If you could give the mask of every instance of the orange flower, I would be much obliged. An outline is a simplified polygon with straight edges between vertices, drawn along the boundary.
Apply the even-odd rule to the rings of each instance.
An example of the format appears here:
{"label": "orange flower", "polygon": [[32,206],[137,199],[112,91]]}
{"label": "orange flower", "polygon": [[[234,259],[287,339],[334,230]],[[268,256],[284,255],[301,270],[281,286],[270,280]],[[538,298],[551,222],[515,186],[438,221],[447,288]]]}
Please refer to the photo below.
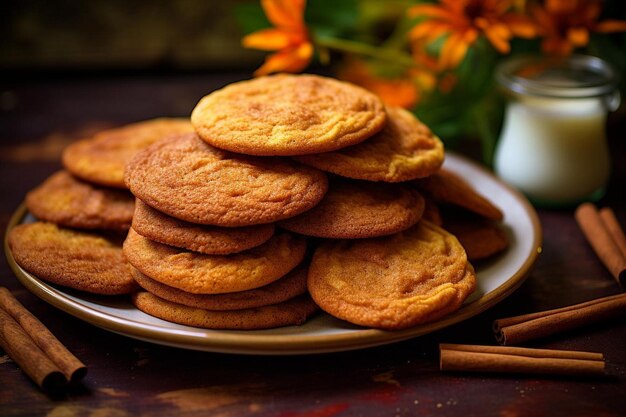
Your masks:
{"label": "orange flower", "polygon": [[304,11],[306,4],[306,0],[261,0],[261,4],[268,19],[275,27],[273,28],[260,30],[244,37],[242,43],[244,47],[278,52],[268,56],[262,66],[255,71],[255,77],[281,71],[292,72],[300,72],[310,63],[313,53],[313,49],[304,20]]}
{"label": "orange flower", "polygon": [[337,76],[341,79],[361,86],[371,91],[376,94],[388,105],[397,106],[409,109],[415,106],[420,98],[420,91],[415,81],[407,74],[398,78],[382,78],[375,75],[369,67],[366,62],[356,58],[350,58],[338,71]]}
{"label": "orange flower", "polygon": [[464,58],[470,46],[477,40],[480,35],[484,35],[495,48],[502,53],[508,53],[510,49],[509,41],[514,36],[529,38],[535,36],[536,32],[534,24],[526,16],[510,12],[515,0],[440,0],[440,5],[428,4],[417,5],[408,10],[410,16],[424,18],[408,33],[412,40],[425,40],[430,43],[443,36],[447,36],[439,55],[439,69],[455,68]]}
{"label": "orange flower", "polygon": [[542,42],[542,50],[547,53],[565,56],[571,54],[574,49],[588,44],[590,32],[608,33],[622,31],[626,31],[626,22],[611,19],[598,22],[602,7],[600,0],[546,0],[543,7],[536,5],[531,7],[531,11],[540,28],[540,34],[545,38]]}

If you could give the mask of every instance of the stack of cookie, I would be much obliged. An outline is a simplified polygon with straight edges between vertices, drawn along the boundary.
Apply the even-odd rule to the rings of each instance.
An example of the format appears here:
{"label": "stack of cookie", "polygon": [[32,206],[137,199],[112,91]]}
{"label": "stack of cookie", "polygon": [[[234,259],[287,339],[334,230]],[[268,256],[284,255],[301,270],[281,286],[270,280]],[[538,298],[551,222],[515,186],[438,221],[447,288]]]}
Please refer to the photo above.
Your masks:
{"label": "stack of cookie", "polygon": [[[128,147],[90,140],[91,147],[81,142],[65,150],[64,165],[75,175],[96,184],[128,188],[136,198],[132,226],[123,245],[129,276],[143,289],[133,294],[133,302],[140,310],[166,320],[199,327],[226,329],[260,329],[301,323],[319,308],[332,315],[358,325],[395,330],[434,320],[457,310],[475,288],[476,277],[470,261],[490,256],[506,248],[506,238],[497,225],[503,214],[453,173],[440,169],[445,155],[441,141],[410,113],[400,108],[385,107],[375,95],[350,84],[314,75],[276,75],[232,84],[201,99],[191,115],[192,131],[189,124],[158,141],[150,140]],[[59,222],[42,214],[30,203],[28,209],[41,219]],[[130,216],[126,215],[119,229],[127,228]],[[115,207],[104,200],[98,207]],[[106,153],[117,146],[118,155]],[[88,216],[71,214],[71,220]],[[458,238],[440,225],[458,233]],[[45,279],[40,270],[31,271]]]}
{"label": "stack of cookie", "polygon": [[121,250],[121,243],[130,227],[134,211],[134,198],[125,188],[123,174],[126,163],[138,151],[168,135],[194,131],[189,121],[176,119],[156,119],[119,128],[103,131],[92,137],[76,142],[64,150],[63,161],[66,170],[55,173],[26,196],[26,209],[40,221],[19,225],[12,229],[8,241],[16,262],[28,271],[49,282],[87,292],[106,295],[129,294],[137,288]]}
{"label": "stack of cookie", "polygon": [[[153,145],[138,154],[126,168],[126,184],[138,200],[133,225],[123,249],[139,283],[146,291],[134,295],[135,306],[149,314],[178,323],[213,328],[256,328],[268,325],[265,317],[290,311],[294,323],[312,312],[314,305],[306,294],[279,292],[273,288],[296,276],[307,277],[307,287],[316,304],[330,314],[360,325],[397,330],[435,319],[457,309],[475,287],[475,275],[458,240],[444,230],[422,219],[427,205],[424,198],[411,181],[437,174],[444,159],[443,143],[410,113],[398,108],[385,108],[377,97],[353,85],[313,75],[278,75],[232,84],[201,99],[190,117],[196,133],[173,137]],[[304,255],[307,242],[312,256]],[[292,311],[300,305],[299,317]],[[270,304],[272,313],[264,313]],[[232,302],[246,298],[246,303]]]}

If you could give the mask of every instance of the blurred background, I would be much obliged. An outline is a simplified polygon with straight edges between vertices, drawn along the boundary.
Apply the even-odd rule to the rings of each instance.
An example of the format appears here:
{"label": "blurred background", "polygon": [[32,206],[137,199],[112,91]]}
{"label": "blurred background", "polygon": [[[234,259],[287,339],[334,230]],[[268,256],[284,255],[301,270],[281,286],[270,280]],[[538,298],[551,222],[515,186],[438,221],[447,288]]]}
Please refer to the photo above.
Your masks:
{"label": "blurred background", "polygon": [[160,0],[146,1],[102,0],[78,1],[56,0],[9,0],[3,2],[0,18],[0,69],[13,75],[38,74],[86,71],[186,71],[201,70],[252,69],[260,62],[262,54],[241,48],[242,30],[237,23],[233,10],[250,1],[188,0]]}
{"label": "blurred background", "polygon": [[[58,0],[3,0],[0,22],[0,122],[4,131],[0,139],[7,142],[13,130],[33,136],[44,134],[44,127],[31,126],[14,128],[10,121],[18,110],[37,117],[43,112],[59,112],[48,119],[60,127],[83,121],[123,123],[161,115],[164,109],[171,115],[187,115],[202,95],[229,82],[251,77],[271,53],[242,47],[242,38],[247,34],[272,26],[258,0],[154,0],[150,1],[100,0],[80,1]],[[315,38],[316,47],[313,57],[303,71],[330,74],[363,85],[412,110],[453,148],[462,138],[478,138],[482,145],[482,159],[490,163],[502,117],[502,102],[493,84],[493,68],[508,55],[498,53],[483,37],[471,47],[465,59],[456,67],[432,73],[407,73],[406,60],[418,59],[418,50],[407,36],[415,22],[407,18],[407,10],[424,0],[308,0],[303,16],[305,26]],[[591,28],[587,43],[575,51],[600,56],[615,65],[622,74],[626,71],[626,32],[597,34]],[[81,90],[74,101],[90,106],[79,111],[53,109],[66,103],[59,95],[72,94],[68,87],[81,80],[93,83]],[[626,3],[622,0],[605,0],[597,21],[608,19],[626,20]],[[511,48],[515,53],[540,52],[540,40],[511,39]],[[509,0],[512,7],[524,9],[528,3],[560,8],[567,0]],[[118,102],[128,100],[128,88],[139,89],[131,95],[138,98],[151,90],[150,101],[116,106]],[[143,78],[132,85],[119,82],[120,77]],[[197,77],[218,73],[209,86]],[[29,93],[39,83],[46,82],[48,90]],[[70,83],[56,91],[49,83],[61,82]],[[117,77],[118,82],[105,86],[110,77]],[[352,54],[350,50],[365,50],[366,54]],[[341,66],[347,62],[352,65],[346,72]],[[404,59],[384,59],[392,54]],[[556,25],[573,23],[569,22],[553,20]],[[179,77],[176,86],[171,76]],[[435,42],[430,48],[442,48]],[[626,91],[623,79],[620,89]]]}

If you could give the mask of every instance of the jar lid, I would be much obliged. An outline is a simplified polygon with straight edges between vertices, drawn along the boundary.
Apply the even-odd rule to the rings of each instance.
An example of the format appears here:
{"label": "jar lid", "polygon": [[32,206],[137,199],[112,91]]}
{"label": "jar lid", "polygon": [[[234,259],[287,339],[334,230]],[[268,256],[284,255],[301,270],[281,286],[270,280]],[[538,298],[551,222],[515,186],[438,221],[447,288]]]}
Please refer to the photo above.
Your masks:
{"label": "jar lid", "polygon": [[581,55],[573,55],[568,57],[553,57],[533,56],[519,57],[507,60],[498,66],[496,70],[496,79],[501,86],[511,91],[519,94],[558,98],[585,98],[602,96],[613,92],[617,86],[619,79],[616,71],[609,63],[597,57]]}

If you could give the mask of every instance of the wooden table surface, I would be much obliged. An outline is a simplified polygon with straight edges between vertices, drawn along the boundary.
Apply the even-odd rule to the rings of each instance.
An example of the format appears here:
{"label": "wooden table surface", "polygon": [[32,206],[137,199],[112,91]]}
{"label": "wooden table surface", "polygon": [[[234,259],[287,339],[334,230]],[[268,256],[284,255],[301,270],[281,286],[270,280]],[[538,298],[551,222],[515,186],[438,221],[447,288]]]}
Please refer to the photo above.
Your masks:
{"label": "wooden table surface", "polygon": [[[491,309],[467,321],[429,335],[382,347],[331,354],[277,357],[232,355],[184,350],[135,340],[102,330],[59,311],[22,288],[3,257],[0,261],[0,285],[5,286],[90,368],[83,385],[62,396],[52,396],[41,392],[18,368],[0,349],[0,416],[207,416],[280,416],[284,417],[379,416],[588,416],[626,416],[626,322],[623,318],[526,344],[533,347],[582,350],[604,352],[608,363],[608,377],[596,378],[477,374],[442,374],[438,369],[437,347],[439,343],[495,344],[490,328],[493,319],[563,306],[620,292],[618,285],[597,259],[575,224],[572,209],[564,210],[538,210],[544,233],[543,251],[527,281],[515,293]],[[164,115],[187,116],[200,97],[224,84],[246,77],[246,73],[225,75],[173,75],[85,77],[22,82],[2,80],[0,86],[0,226],[3,230],[26,193],[60,167],[59,158],[62,149],[73,140],[101,128]],[[619,132],[624,130],[626,116],[612,117],[609,129],[614,170],[607,195],[599,204],[613,206],[622,225],[626,225],[626,142]]]}

